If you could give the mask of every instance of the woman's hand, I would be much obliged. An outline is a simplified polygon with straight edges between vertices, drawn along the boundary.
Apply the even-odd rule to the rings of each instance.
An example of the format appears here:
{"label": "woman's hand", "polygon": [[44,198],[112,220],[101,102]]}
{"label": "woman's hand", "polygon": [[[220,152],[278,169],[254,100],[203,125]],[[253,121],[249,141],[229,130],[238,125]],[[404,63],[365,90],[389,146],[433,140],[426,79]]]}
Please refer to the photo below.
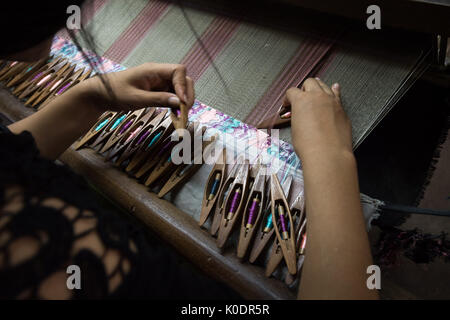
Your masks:
{"label": "woman's hand", "polygon": [[108,87],[104,85],[100,77],[94,77],[78,84],[60,96],[52,100],[46,107],[30,116],[9,126],[12,132],[18,134],[24,131],[29,131],[33,136],[42,156],[52,159],[56,158],[63,152],[78,138],[93,126],[101,114],[107,110],[129,110],[159,106],[178,108],[181,100],[189,108],[194,104],[194,90],[193,81],[187,76],[185,67],[181,65],[169,64],[158,64],[148,63],[125,71],[104,75]]}
{"label": "woman's hand", "polygon": [[373,264],[360,201],[356,162],[352,150],[351,125],[341,105],[339,88],[336,84],[330,88],[318,79],[307,79],[301,89],[291,89],[287,92],[285,104],[292,106],[292,131],[294,147],[302,161],[305,193],[305,204],[307,215],[307,246],[298,298],[307,299],[377,299],[377,292],[367,288],[367,267]]}
{"label": "woman's hand", "polygon": [[111,73],[103,75],[106,82],[106,87],[99,76],[80,83],[81,89],[88,94],[87,98],[92,100],[96,106],[106,110],[129,110],[155,106],[178,108],[181,102],[185,103],[188,108],[191,108],[194,102],[194,85],[192,79],[186,76],[186,70],[185,66],[177,64],[167,64],[147,63],[142,65],[119,72]]}
{"label": "woman's hand", "polygon": [[332,152],[352,151],[351,124],[341,105],[339,85],[335,84],[330,88],[317,78],[309,78],[304,83],[301,89],[295,88],[289,89],[286,94],[284,106],[291,105],[292,113],[292,139],[295,150],[303,162],[312,153],[319,152],[320,154]]}

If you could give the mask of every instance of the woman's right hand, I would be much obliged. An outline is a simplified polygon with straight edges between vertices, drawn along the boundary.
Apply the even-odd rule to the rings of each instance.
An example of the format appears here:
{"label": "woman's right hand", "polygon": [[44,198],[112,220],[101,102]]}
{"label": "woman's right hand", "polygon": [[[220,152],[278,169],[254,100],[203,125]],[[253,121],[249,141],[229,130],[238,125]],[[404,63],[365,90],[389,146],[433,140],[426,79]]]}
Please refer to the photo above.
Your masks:
{"label": "woman's right hand", "polygon": [[307,247],[299,290],[298,299],[378,299],[377,291],[368,289],[366,283],[368,266],[373,265],[363,212],[361,206],[356,162],[352,149],[351,124],[341,105],[339,87],[335,85],[330,88],[318,79],[307,79],[301,89],[288,89],[285,104],[291,104],[293,145],[302,162],[305,197],[305,205],[307,213]]}
{"label": "woman's right hand", "polygon": [[181,101],[190,109],[195,102],[194,81],[186,75],[186,67],[179,64],[170,64],[146,63],[139,66],[122,71],[104,74],[103,77],[111,89],[112,93],[108,91],[104,84],[99,77],[93,77],[81,83],[78,88],[95,106],[100,107],[104,112],[106,109],[115,111],[119,110],[127,111],[147,107],[169,107],[178,109]]}
{"label": "woman's right hand", "polygon": [[317,78],[308,78],[304,83],[301,89],[297,88],[291,88],[287,91],[285,99],[284,106],[291,106],[292,112],[291,124],[293,145],[300,158],[304,161],[314,154],[312,157],[333,153],[352,152],[351,123],[341,105],[340,92],[339,85],[334,84],[331,88]]}

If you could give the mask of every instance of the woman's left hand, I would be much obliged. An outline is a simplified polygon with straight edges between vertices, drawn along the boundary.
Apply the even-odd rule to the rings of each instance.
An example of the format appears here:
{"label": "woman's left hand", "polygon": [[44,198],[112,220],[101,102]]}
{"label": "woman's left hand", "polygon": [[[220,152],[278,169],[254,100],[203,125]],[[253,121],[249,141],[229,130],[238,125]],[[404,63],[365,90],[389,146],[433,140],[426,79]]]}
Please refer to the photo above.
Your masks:
{"label": "woman's left hand", "polygon": [[103,110],[123,110],[125,111],[147,107],[168,107],[177,109],[182,101],[189,109],[193,105],[195,97],[193,80],[186,75],[186,67],[179,64],[168,64],[146,63],[142,65],[122,71],[103,75],[106,85],[99,76],[94,77],[79,84],[90,96],[95,105]]}

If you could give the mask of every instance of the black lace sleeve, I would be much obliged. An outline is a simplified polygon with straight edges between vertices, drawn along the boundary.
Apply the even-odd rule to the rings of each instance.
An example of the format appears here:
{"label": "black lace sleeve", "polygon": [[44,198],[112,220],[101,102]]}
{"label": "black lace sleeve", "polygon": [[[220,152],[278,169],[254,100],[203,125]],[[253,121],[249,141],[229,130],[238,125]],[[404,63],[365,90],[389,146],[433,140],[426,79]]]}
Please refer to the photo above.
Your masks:
{"label": "black lace sleeve", "polygon": [[[0,298],[59,298],[75,299],[98,298],[220,298],[239,298],[232,290],[202,275],[185,263],[165,246],[156,241],[140,228],[115,212],[105,210],[99,199],[89,188],[82,178],[73,173],[66,167],[40,157],[32,135],[27,132],[15,136],[5,127],[0,127]],[[81,289],[69,290],[66,283],[68,277],[67,266],[75,265],[80,268]]]}

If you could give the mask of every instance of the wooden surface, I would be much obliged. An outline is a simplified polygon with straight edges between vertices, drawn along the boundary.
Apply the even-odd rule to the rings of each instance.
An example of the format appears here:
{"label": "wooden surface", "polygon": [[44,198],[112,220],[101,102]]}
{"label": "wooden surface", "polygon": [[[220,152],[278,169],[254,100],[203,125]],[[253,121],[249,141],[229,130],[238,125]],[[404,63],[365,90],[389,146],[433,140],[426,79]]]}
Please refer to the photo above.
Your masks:
{"label": "wooden surface", "polygon": [[[75,171],[83,176],[106,195],[111,200],[118,204],[144,223],[154,232],[171,245],[180,253],[205,272],[221,281],[225,282],[241,294],[244,298],[253,299],[293,299],[296,295],[287,288],[285,284],[275,279],[267,279],[262,268],[246,263],[242,263],[237,259],[234,250],[221,254],[214,240],[207,231],[198,227],[198,222],[166,200],[158,198],[156,194],[150,193],[146,187],[138,183],[119,170],[110,163],[104,162],[104,158],[91,149],[84,149],[76,152],[72,146],[59,158]],[[25,107],[5,89],[0,87],[0,111],[14,121],[21,119],[32,113],[31,109]]]}

